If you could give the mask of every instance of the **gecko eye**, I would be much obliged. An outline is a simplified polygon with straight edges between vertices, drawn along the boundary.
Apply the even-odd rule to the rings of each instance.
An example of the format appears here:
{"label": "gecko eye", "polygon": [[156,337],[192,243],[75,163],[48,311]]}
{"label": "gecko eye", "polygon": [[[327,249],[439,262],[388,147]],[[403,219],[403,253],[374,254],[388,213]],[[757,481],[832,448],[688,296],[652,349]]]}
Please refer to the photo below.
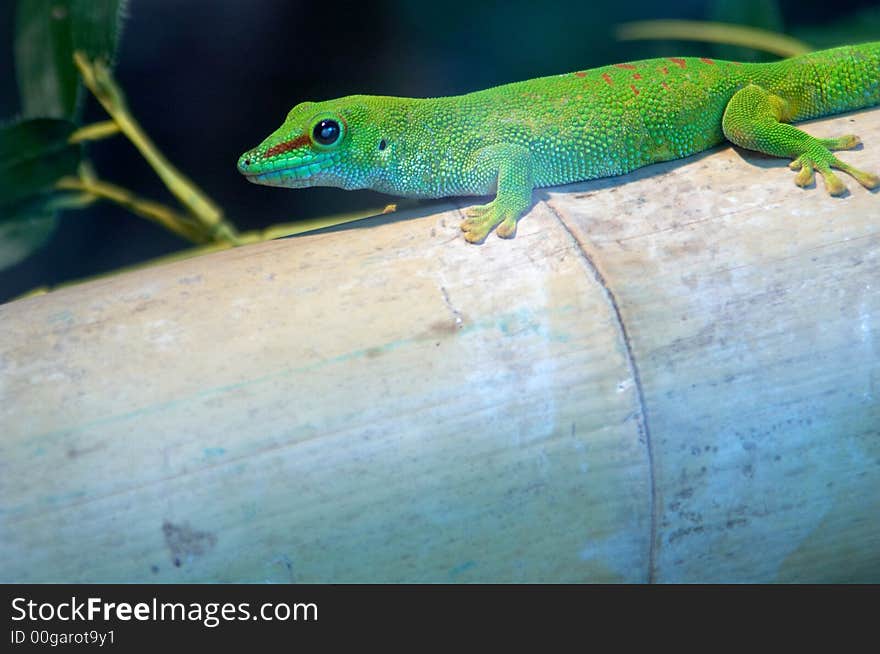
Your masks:
{"label": "gecko eye", "polygon": [[323,119],[316,124],[313,129],[313,138],[316,143],[327,146],[333,145],[339,139],[341,132],[339,124],[337,121],[330,119]]}

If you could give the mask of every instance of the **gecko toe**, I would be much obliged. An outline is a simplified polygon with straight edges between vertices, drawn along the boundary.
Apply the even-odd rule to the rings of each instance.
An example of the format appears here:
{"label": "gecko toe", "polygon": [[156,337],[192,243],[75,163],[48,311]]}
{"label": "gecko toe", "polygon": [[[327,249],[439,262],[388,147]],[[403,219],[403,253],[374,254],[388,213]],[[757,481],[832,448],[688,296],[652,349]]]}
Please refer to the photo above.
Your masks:
{"label": "gecko toe", "polygon": [[464,237],[467,242],[474,244],[481,244],[485,240],[488,235],[488,231],[483,232],[478,230],[470,230],[464,232]]}
{"label": "gecko toe", "polygon": [[852,177],[860,184],[866,188],[872,190],[880,187],[880,177],[874,174],[863,171],[843,162],[839,162],[838,168]]}
{"label": "gecko toe", "polygon": [[800,187],[805,188],[814,185],[814,170],[810,164],[800,166],[799,172],[795,177],[795,184]]}
{"label": "gecko toe", "polygon": [[874,174],[856,170],[850,174],[864,187],[871,190],[880,188],[880,176]]}
{"label": "gecko toe", "polygon": [[858,136],[852,134],[848,134],[836,138],[824,139],[819,139],[819,142],[824,146],[830,150],[851,150],[861,145],[862,141]]}
{"label": "gecko toe", "polygon": [[483,205],[476,205],[469,207],[464,210],[464,214],[470,218],[474,218],[475,219],[484,217],[492,208],[490,204]]}
{"label": "gecko toe", "polygon": [[830,168],[825,170],[819,169],[820,174],[823,176],[827,192],[832,196],[837,197],[845,195],[848,190],[846,186],[837,175],[832,172]]}
{"label": "gecko toe", "polygon": [[495,230],[497,235],[501,238],[509,239],[515,237],[517,226],[517,217],[514,215],[510,215],[502,221]]}
{"label": "gecko toe", "polygon": [[477,244],[483,242],[497,222],[494,219],[494,214],[490,203],[489,205],[481,205],[467,208],[464,213],[469,217],[462,221],[460,228],[464,233],[465,240],[471,243]]}

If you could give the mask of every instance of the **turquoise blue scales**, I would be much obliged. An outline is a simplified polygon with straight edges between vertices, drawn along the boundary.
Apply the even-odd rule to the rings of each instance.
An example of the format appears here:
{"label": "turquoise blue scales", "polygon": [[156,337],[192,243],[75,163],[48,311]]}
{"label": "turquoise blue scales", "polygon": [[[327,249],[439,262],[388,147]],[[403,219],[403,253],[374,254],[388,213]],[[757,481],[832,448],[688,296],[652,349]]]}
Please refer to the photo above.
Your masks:
{"label": "turquoise blue scales", "polygon": [[532,189],[625,173],[646,164],[688,156],[729,140],[737,145],[793,160],[797,184],[808,187],[818,171],[831,195],[842,195],[847,189],[831,169],[839,168],[870,189],[880,186],[880,178],[840,161],[831,150],[850,149],[861,143],[855,135],[820,140],[787,123],[880,104],[880,42],[828,50],[768,64],[744,64],[701,58],[650,59],[509,84],[459,96],[423,99],[359,95],[322,102],[306,102],[293,108],[280,128],[239,159],[239,170],[253,183],[299,188],[320,185],[349,189],[366,188],[407,197],[497,194],[490,203],[469,208],[462,228],[468,241],[481,242],[494,228],[500,237],[513,237],[518,219],[532,206]]}

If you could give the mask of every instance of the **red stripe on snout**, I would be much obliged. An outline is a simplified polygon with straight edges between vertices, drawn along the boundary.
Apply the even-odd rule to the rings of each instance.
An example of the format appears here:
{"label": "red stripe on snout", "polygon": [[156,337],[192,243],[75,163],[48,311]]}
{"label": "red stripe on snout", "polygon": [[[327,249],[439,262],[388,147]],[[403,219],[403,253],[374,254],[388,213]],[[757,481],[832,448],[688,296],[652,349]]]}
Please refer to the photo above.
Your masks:
{"label": "red stripe on snout", "polygon": [[289,151],[294,150],[309,144],[311,139],[306,135],[302,135],[294,139],[277,144],[268,149],[265,154],[266,157],[272,157]]}

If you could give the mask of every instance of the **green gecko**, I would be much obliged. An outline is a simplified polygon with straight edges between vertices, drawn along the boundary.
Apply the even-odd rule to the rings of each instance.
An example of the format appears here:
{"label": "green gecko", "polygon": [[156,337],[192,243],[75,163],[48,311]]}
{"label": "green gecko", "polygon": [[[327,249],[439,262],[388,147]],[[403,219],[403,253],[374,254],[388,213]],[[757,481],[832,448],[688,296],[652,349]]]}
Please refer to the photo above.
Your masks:
{"label": "green gecko", "polygon": [[685,157],[728,140],[741,147],[792,160],[796,184],[805,188],[820,172],[830,195],[839,196],[848,190],[832,168],[844,171],[870,190],[880,186],[880,177],[857,169],[837,158],[831,151],[852,149],[861,142],[855,134],[818,140],[788,123],[879,104],[880,100],[880,42],[815,52],[771,63],[751,64],[700,58],[657,58],[523,81],[457,96],[422,99],[359,95],[321,102],[305,102],[294,107],[280,128],[238,160],[238,170],[254,183],[287,187],[333,186],[348,189],[366,188],[399,196],[434,197],[496,194],[490,203],[469,208],[461,227],[468,242],[481,243],[494,228],[499,237],[513,238],[519,218],[532,206],[532,189],[621,174],[651,163]]}

